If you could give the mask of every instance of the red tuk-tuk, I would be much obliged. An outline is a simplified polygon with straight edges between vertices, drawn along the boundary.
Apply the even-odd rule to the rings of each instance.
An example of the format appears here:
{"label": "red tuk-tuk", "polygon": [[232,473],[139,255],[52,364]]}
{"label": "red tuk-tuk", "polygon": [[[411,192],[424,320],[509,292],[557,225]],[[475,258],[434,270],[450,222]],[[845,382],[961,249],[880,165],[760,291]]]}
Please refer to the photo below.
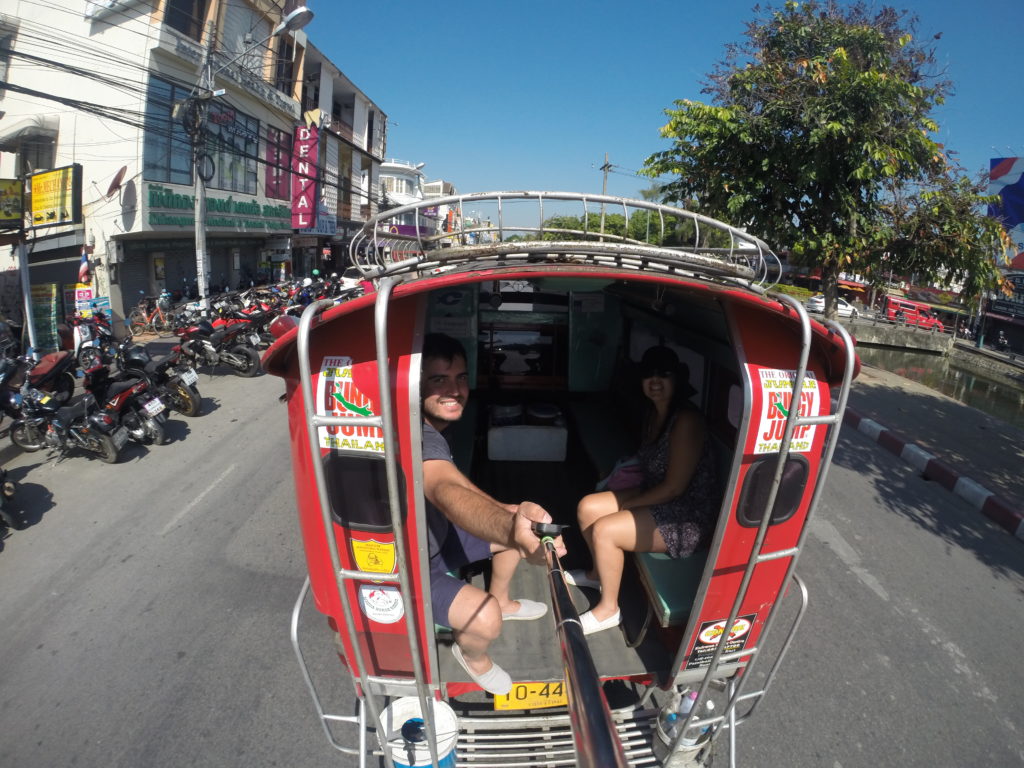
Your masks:
{"label": "red tuk-tuk", "polygon": [[[715,748],[734,757],[736,729],[760,703],[807,606],[807,591],[794,571],[838,436],[849,387],[859,365],[850,336],[838,323],[812,321],[799,301],[770,290],[780,264],[766,244],[741,230],[681,209],[644,201],[556,192],[506,192],[446,197],[386,211],[365,225],[349,254],[373,288],[340,303],[327,300],[308,306],[297,326],[283,332],[264,358],[266,370],[285,379],[299,520],[310,575],[292,612],[292,640],[325,731],[335,749],[395,766],[705,765]],[[622,588],[622,629],[583,636],[578,616],[587,608],[588,594],[568,584],[550,537],[542,539],[548,568],[518,568],[516,592],[550,602],[549,619],[506,624],[489,652],[513,677],[512,693],[492,697],[475,684],[446,649],[454,638],[434,621],[428,579],[421,443],[420,364],[424,336],[438,331],[461,341],[466,351],[472,405],[452,428],[453,461],[473,482],[497,499],[537,501],[566,526],[567,562],[581,554],[572,536],[577,501],[634,446],[636,360],[652,343],[672,347],[688,367],[693,404],[704,417],[722,491],[713,536],[689,558],[643,553],[631,556]],[[297,630],[310,588],[355,685],[356,715],[327,714],[307,666]],[[752,675],[790,586],[795,586],[793,618],[766,670]],[[450,227],[437,233],[395,224],[450,209]],[[468,229],[462,214],[467,207],[491,212]],[[461,576],[483,585],[486,569]]]}

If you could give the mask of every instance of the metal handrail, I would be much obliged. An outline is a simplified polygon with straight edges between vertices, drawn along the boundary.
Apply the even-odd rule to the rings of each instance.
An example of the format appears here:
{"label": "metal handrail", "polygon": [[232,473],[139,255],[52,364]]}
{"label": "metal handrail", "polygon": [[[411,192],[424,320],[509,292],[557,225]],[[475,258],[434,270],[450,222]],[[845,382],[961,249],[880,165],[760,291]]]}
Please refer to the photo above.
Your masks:
{"label": "metal handrail", "polygon": [[[545,191],[513,191],[456,195],[420,201],[381,212],[366,223],[350,244],[350,260],[369,278],[408,272],[429,273],[440,268],[486,260],[561,256],[576,263],[597,258],[610,259],[615,265],[636,268],[651,267],[710,275],[765,287],[775,282],[781,274],[781,262],[764,241],[728,224],[681,208],[615,196]],[[641,214],[648,225],[643,240],[590,227],[590,221],[605,218],[590,214],[591,205],[621,207],[628,232],[631,218]],[[404,216],[418,222],[425,209],[446,206],[457,212],[456,227],[449,231],[426,232],[416,225],[414,234],[399,229]],[[545,201],[582,205],[583,230],[545,224],[544,208]],[[466,204],[496,206],[496,222],[479,222],[467,228],[464,208]],[[537,212],[537,223],[510,220],[507,202],[534,204]],[[685,244],[663,245],[668,233],[675,238],[685,237]],[[680,224],[686,228],[686,235],[681,235]],[[650,232],[656,216],[656,232]]]}

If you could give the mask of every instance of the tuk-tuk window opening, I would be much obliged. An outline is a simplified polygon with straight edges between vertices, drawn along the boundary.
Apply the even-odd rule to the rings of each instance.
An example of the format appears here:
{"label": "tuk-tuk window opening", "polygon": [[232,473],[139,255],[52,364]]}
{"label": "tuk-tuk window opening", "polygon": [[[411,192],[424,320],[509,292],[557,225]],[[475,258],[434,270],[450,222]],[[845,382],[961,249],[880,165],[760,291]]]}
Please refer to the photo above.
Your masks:
{"label": "tuk-tuk window opening", "polygon": [[[331,451],[323,459],[331,515],[335,522],[350,530],[369,531],[391,531],[391,521],[384,456],[370,455],[360,456]],[[399,466],[399,498],[405,500],[405,478]],[[402,503],[402,520],[406,518],[406,508]]]}
{"label": "tuk-tuk window opening", "polygon": [[[776,466],[777,456],[773,454],[759,459],[752,464],[745,477],[737,509],[737,518],[740,525],[747,527],[758,527],[761,521]],[[783,470],[779,488],[771,514],[771,525],[777,525],[791,518],[798,508],[808,482],[810,465],[807,459],[802,454],[789,454]]]}

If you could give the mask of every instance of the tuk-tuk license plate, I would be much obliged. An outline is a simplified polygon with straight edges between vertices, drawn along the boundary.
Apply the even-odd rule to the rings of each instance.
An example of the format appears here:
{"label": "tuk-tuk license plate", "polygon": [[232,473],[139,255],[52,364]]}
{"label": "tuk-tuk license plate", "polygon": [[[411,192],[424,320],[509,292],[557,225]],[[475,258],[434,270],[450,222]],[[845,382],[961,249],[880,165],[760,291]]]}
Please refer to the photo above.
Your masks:
{"label": "tuk-tuk license plate", "polygon": [[180,370],[179,374],[182,381],[187,385],[194,385],[198,380],[198,376],[194,369],[190,368],[187,368]]}
{"label": "tuk-tuk license plate", "polygon": [[534,709],[567,706],[567,696],[564,683],[560,681],[553,682],[524,682],[514,683],[509,694],[505,695],[494,695],[494,710],[513,710]]}
{"label": "tuk-tuk license plate", "polygon": [[158,396],[146,402],[143,407],[147,414],[151,416],[156,416],[166,408]]}
{"label": "tuk-tuk license plate", "polygon": [[111,436],[114,444],[120,450],[128,442],[129,434],[126,428],[120,427],[113,432]]}

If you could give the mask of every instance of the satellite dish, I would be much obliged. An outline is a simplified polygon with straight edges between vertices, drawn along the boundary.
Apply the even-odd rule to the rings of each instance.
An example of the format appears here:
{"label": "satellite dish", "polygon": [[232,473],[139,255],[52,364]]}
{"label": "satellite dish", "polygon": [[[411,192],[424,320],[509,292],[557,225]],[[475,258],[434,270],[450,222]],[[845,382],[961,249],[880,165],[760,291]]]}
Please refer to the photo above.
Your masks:
{"label": "satellite dish", "polygon": [[126,164],[119,169],[113,178],[106,192],[105,196],[108,200],[116,193],[120,191],[121,185],[127,170]]}

